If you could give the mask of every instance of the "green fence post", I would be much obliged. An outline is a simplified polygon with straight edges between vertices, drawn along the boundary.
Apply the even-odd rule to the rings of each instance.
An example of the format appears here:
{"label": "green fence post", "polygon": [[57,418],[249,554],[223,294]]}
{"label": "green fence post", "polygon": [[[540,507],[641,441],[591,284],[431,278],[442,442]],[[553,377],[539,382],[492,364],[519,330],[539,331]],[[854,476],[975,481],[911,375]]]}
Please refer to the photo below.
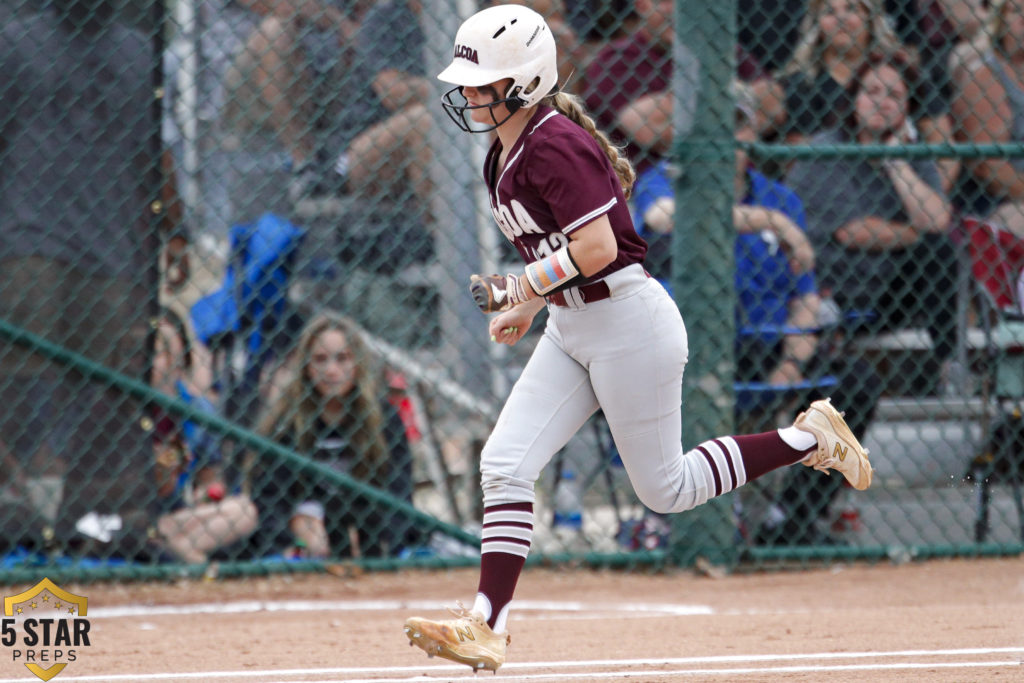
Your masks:
{"label": "green fence post", "polygon": [[[685,137],[677,129],[674,156],[680,172],[675,180],[676,208],[672,250],[673,292],[688,327],[689,357],[683,384],[683,445],[685,450],[712,436],[732,433],[733,427],[733,241],[731,221],[733,164],[733,104],[729,86],[736,68],[733,52],[722,47],[736,44],[735,0],[709,3],[698,0],[679,0],[676,6],[676,39],[691,50],[699,61],[699,83],[687,83],[680,69],[674,69],[673,92],[698,87],[696,116],[692,130]],[[722,497],[674,518],[672,541],[674,559],[688,566],[700,555],[715,563],[731,561],[729,550],[732,545],[731,497]]]}

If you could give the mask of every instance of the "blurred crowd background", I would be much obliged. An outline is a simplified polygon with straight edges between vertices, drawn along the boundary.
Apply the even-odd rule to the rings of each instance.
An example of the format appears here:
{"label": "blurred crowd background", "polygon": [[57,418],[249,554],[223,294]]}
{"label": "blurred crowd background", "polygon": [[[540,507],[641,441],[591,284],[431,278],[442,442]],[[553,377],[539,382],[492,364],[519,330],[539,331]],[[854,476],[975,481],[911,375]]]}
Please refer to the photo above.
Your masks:
{"label": "blurred crowd background", "polygon": [[[483,6],[467,0],[3,0],[0,5],[0,496],[0,577],[53,563],[78,571],[164,566],[315,567],[342,560],[390,566],[471,558],[479,520],[478,452],[541,327],[512,350],[489,343],[486,322],[467,293],[470,273],[507,272],[517,257],[495,227],[478,181],[489,137],[464,135],[444,117],[436,74],[447,64],[460,20]],[[733,335],[699,350],[714,371],[699,382],[722,418],[752,430],[788,424],[809,400],[831,395],[872,455],[877,484],[854,502],[839,478],[798,467],[734,496],[712,515],[727,557],[759,564],[795,548],[822,557],[877,556],[908,548],[923,554],[1019,552],[1024,538],[1021,480],[1024,370],[1024,0],[742,0],[712,13],[702,3],[661,0],[522,0],[546,17],[560,48],[560,89],[578,96],[639,171],[630,210],[649,247],[647,267],[687,309],[701,300],[692,328],[718,318]],[[652,514],[635,501],[599,414],[555,459],[538,505],[537,556],[565,553],[629,565],[686,560],[699,530]],[[707,108],[713,92],[728,97],[712,135],[734,171],[725,185],[706,181],[711,158],[681,159],[686,143],[708,143]],[[730,279],[672,265],[701,241],[714,241]]]}

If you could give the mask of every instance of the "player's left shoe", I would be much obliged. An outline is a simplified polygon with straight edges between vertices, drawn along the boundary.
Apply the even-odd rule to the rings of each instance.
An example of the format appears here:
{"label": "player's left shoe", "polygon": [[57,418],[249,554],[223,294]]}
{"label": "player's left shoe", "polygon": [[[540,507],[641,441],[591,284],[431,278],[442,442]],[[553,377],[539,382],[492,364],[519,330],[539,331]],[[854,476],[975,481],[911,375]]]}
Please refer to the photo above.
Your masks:
{"label": "player's left shoe", "polygon": [[480,615],[461,606],[449,609],[455,618],[446,620],[431,620],[413,616],[405,621],[404,630],[411,644],[420,647],[430,656],[437,656],[470,666],[475,671],[483,669],[495,671],[505,662],[506,649],[511,637],[506,633],[495,633]]}
{"label": "player's left shoe", "polygon": [[841,472],[853,488],[860,490],[867,489],[871,484],[873,472],[868,456],[868,450],[861,445],[848,426],[842,414],[833,407],[829,398],[811,402],[810,407],[796,418],[794,426],[815,436],[818,444],[817,450],[801,462],[822,472],[831,469]]}

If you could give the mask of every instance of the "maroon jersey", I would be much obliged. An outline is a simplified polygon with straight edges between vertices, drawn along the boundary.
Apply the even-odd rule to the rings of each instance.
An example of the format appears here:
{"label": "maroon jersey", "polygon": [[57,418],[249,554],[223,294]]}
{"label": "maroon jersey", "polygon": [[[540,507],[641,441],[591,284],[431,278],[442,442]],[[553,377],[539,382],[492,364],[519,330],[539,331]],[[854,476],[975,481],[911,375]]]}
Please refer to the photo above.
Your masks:
{"label": "maroon jersey", "polygon": [[636,232],[619,179],[600,145],[588,132],[551,107],[540,105],[509,153],[503,170],[497,170],[497,162],[502,149],[500,140],[495,140],[487,155],[484,171],[492,214],[502,232],[528,264],[549,255],[569,243],[572,232],[603,215],[607,215],[618,246],[617,259],[586,281],[596,281],[630,264],[643,262],[647,245]]}

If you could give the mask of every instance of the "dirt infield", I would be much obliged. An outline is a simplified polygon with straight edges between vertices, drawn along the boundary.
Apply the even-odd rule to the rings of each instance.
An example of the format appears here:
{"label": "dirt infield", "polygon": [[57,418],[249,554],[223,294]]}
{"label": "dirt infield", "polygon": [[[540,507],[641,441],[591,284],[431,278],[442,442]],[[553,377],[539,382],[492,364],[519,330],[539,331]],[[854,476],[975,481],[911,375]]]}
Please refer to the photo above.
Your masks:
{"label": "dirt infield", "polygon": [[[734,575],[716,579],[683,571],[650,575],[575,570],[530,569],[521,578],[511,625],[513,639],[508,662],[498,675],[482,674],[479,680],[630,681],[1020,681],[1024,679],[1024,559],[939,560],[905,565],[840,565],[822,569]],[[324,575],[164,584],[62,586],[89,599],[92,643],[54,680],[127,681],[356,681],[458,680],[474,677],[469,669],[427,657],[408,645],[400,626],[409,614],[439,615],[456,600],[470,601],[476,585],[475,570],[381,573],[344,578]],[[37,680],[4,649],[0,681]]]}

